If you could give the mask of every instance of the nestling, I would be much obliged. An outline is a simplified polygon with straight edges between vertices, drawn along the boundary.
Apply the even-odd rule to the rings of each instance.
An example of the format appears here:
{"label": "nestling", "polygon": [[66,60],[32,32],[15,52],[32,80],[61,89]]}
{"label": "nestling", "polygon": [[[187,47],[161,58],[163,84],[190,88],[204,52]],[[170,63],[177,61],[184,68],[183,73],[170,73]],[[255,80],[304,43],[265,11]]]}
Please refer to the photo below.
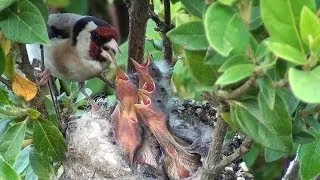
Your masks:
{"label": "nestling", "polygon": [[83,82],[86,80],[96,77],[101,77],[101,72],[108,68],[113,61],[114,63],[114,57],[117,52],[119,52],[118,39],[117,31],[111,25],[104,21],[95,17],[89,16],[84,16],[68,13],[63,13],[59,14],[50,14],[48,22],[48,32],[51,43],[49,47],[44,47],[44,62],[46,68],[44,72],[40,74],[41,78],[38,84],[43,85],[49,80],[51,74],[54,76],[64,80],[68,80],[78,82]]}

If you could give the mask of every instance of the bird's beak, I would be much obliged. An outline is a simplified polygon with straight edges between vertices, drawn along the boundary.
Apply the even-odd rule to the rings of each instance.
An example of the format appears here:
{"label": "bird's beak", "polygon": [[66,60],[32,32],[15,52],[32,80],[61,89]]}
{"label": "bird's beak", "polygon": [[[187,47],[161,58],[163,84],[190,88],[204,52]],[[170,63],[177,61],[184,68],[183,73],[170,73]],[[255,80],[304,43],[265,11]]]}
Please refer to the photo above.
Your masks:
{"label": "bird's beak", "polygon": [[150,93],[154,92],[155,90],[155,84],[152,77],[149,75],[147,75],[144,79],[144,84],[142,88],[143,89],[149,92]]}
{"label": "bird's beak", "polygon": [[151,99],[148,97],[149,93],[149,92],[143,89],[138,89],[138,97],[141,105],[146,106],[146,107],[150,105],[151,103]]}
{"label": "bird's beak", "polygon": [[116,80],[121,80],[119,79],[127,81],[129,80],[129,78],[125,72],[119,67],[117,67],[116,74]]}
{"label": "bird's beak", "polygon": [[115,63],[115,52],[111,50],[111,47],[106,46],[106,47],[102,49],[101,56],[105,58],[109,61],[113,63]]}
{"label": "bird's beak", "polygon": [[143,74],[144,75],[148,73],[148,68],[150,64],[150,61],[148,57],[147,60],[145,63],[141,64],[140,64],[132,58],[130,58],[136,70],[139,74]]}

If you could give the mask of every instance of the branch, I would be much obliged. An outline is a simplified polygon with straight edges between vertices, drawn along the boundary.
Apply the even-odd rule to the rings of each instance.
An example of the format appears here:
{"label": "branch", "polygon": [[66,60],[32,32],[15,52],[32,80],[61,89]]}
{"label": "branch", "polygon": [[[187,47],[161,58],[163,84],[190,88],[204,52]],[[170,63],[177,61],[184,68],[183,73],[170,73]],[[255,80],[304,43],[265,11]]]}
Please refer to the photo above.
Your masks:
{"label": "branch", "polygon": [[12,86],[10,81],[0,76],[0,82],[1,82],[5,85],[10,89],[12,89]]}
{"label": "branch", "polygon": [[243,85],[234,90],[230,92],[220,91],[218,91],[218,96],[223,97],[225,99],[236,99],[248,91],[252,85],[256,82],[257,76],[258,75],[253,75],[255,76],[250,77]]}
{"label": "branch", "polygon": [[222,148],[224,140],[227,130],[227,125],[221,117],[218,117],[217,119],[217,123],[213,132],[212,137],[213,140],[209,151],[208,156],[203,168],[204,168],[201,177],[202,180],[206,180],[210,178],[211,179],[215,179],[218,174],[218,171],[214,171],[212,170],[217,170],[216,167],[218,164],[222,159]]}
{"label": "branch", "polygon": [[165,0],[163,1],[164,7],[164,21],[162,21],[159,17],[154,11],[153,2],[149,10],[149,17],[157,24],[157,28],[154,30],[161,32],[163,40],[163,48],[164,58],[168,64],[169,64],[172,66],[174,65],[173,60],[172,44],[170,40],[167,36],[167,32],[174,28],[174,26],[171,22],[170,2],[170,0]]}
{"label": "branch", "polygon": [[216,167],[213,171],[218,172],[224,168],[225,167],[229,165],[234,161],[240,158],[241,157],[250,150],[252,143],[252,139],[247,136],[244,140],[240,147],[237,149],[236,149],[234,153],[229,156],[225,156],[222,160]]}
{"label": "branch", "polygon": [[144,54],[145,37],[147,22],[148,18],[149,18],[148,14],[149,8],[149,0],[133,0],[131,1],[125,1],[127,5],[128,7],[129,5],[129,38],[128,36],[129,42],[129,50],[128,55],[127,68],[128,72],[135,72],[134,67],[130,59],[131,58],[135,59],[137,62],[142,63]]}
{"label": "branch", "polygon": [[317,104],[317,105],[309,109],[303,110],[299,112],[300,116],[305,117],[309,115],[316,114],[314,113],[319,113],[320,111],[320,104]]}
{"label": "branch", "polygon": [[284,176],[283,175],[282,180],[298,180],[299,178],[299,159],[297,154],[295,158],[292,162],[291,160],[290,164],[289,167],[288,167],[286,172]]}
{"label": "branch", "polygon": [[278,81],[273,83],[273,87],[276,88],[280,88],[289,86],[289,83],[287,79],[282,79]]}

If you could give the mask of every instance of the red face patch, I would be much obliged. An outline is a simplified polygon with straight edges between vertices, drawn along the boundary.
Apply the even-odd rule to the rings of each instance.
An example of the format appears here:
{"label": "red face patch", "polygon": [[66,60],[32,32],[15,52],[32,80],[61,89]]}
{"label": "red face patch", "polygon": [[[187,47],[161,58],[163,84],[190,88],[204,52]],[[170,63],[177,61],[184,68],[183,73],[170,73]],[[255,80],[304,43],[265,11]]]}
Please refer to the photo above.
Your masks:
{"label": "red face patch", "polygon": [[116,30],[112,27],[111,27],[101,26],[103,27],[98,27],[95,31],[98,36],[109,39],[109,38],[111,39],[112,38],[116,40],[118,43],[118,34]]}
{"label": "red face patch", "polygon": [[101,52],[101,50],[99,46],[95,43],[91,41],[89,49],[89,56],[93,58],[94,60],[98,60],[99,62],[99,56]]}

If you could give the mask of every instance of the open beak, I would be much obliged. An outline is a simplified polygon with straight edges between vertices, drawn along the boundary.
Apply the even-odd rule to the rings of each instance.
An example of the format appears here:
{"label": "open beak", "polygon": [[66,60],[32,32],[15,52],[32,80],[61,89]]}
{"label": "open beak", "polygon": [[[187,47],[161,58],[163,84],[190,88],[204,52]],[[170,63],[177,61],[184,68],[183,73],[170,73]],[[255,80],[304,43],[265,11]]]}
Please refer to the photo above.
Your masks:
{"label": "open beak", "polygon": [[150,61],[148,57],[147,60],[145,63],[141,64],[136,61],[132,58],[130,58],[136,70],[139,74],[147,74],[148,68],[150,64]]}
{"label": "open beak", "polygon": [[143,89],[149,92],[150,93],[154,92],[155,90],[155,84],[152,77],[149,75],[147,75],[144,79],[144,83],[142,89]]}
{"label": "open beak", "polygon": [[138,96],[140,104],[144,106],[149,106],[151,104],[151,100],[148,96],[149,92],[145,90],[142,89],[138,89]]}
{"label": "open beak", "polygon": [[116,80],[122,79],[120,80],[128,81],[129,79],[129,77],[127,75],[121,68],[117,67],[116,74]]}

